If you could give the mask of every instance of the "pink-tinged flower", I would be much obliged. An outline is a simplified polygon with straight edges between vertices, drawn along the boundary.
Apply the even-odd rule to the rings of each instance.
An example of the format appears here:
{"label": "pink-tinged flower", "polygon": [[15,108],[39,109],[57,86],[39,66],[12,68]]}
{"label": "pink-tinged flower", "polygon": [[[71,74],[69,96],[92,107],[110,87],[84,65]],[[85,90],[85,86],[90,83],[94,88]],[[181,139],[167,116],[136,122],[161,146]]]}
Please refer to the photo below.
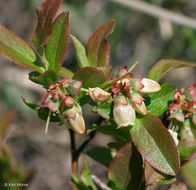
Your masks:
{"label": "pink-tinged flower", "polygon": [[64,102],[65,106],[70,107],[74,105],[75,103],[74,99],[70,96],[67,96],[64,98]]}
{"label": "pink-tinged flower", "polygon": [[89,89],[88,93],[92,100],[96,102],[100,102],[99,101],[103,102],[109,100],[111,96],[111,93],[109,93],[105,91],[98,87],[94,88],[89,88]]}
{"label": "pink-tinged flower", "polygon": [[158,91],[162,88],[161,87],[156,81],[150,79],[144,78],[141,80],[141,84],[142,83],[144,87],[139,91],[142,93],[153,93]]}
{"label": "pink-tinged flower", "polygon": [[177,137],[178,136],[177,132],[174,131],[170,129],[168,130],[171,135],[172,136],[174,140],[176,145],[178,145],[179,141]]}
{"label": "pink-tinged flower", "polygon": [[128,73],[128,69],[127,66],[123,66],[125,67],[120,68],[118,72],[118,77],[121,77]]}
{"label": "pink-tinged flower", "polygon": [[147,114],[147,110],[144,102],[142,96],[138,93],[132,93],[131,96],[131,100],[134,108],[138,113],[142,115],[146,115]]}
{"label": "pink-tinged flower", "polygon": [[56,112],[57,111],[59,107],[59,103],[58,100],[54,100],[52,96],[52,91],[49,91],[46,96],[44,100],[44,101],[40,107],[42,108],[47,107],[53,112]]}
{"label": "pink-tinged flower", "polygon": [[125,96],[121,95],[117,97],[116,96],[114,103],[113,113],[114,119],[120,129],[120,127],[125,127],[129,125],[134,125],[135,119],[136,118],[135,111],[131,105],[126,99]]}
{"label": "pink-tinged flower", "polygon": [[83,118],[82,113],[81,107],[77,104],[78,105],[75,105],[65,110],[64,113],[63,113],[66,118],[69,125],[71,129],[72,129],[79,134],[84,134],[85,130],[85,123]]}
{"label": "pink-tinged flower", "polygon": [[133,88],[134,90],[138,91],[142,89],[143,87],[144,89],[144,85],[142,83],[142,79],[132,79],[130,82],[130,84]]}
{"label": "pink-tinged flower", "polygon": [[177,90],[174,95],[174,97],[175,101],[180,102],[185,101],[184,90],[185,89],[180,89],[182,90]]}
{"label": "pink-tinged flower", "polygon": [[71,82],[70,82],[68,86],[68,89],[70,93],[75,95],[79,97],[80,95],[80,90],[83,84],[83,82],[79,81],[75,81],[75,80]]}
{"label": "pink-tinged flower", "polygon": [[187,89],[190,95],[191,100],[196,101],[196,82],[195,84],[188,88]]}
{"label": "pink-tinged flower", "polygon": [[182,111],[178,110],[179,111],[172,112],[169,117],[169,119],[175,119],[179,122],[184,122],[185,117]]}

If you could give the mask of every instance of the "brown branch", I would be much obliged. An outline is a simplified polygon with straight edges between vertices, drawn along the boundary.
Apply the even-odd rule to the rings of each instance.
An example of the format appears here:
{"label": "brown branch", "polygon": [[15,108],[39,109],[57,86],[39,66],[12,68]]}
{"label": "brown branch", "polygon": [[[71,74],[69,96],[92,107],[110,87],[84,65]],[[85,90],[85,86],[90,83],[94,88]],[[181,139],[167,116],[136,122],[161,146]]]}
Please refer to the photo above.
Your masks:
{"label": "brown branch", "polygon": [[[71,162],[72,164],[71,163],[72,169],[72,175],[73,175],[77,176],[78,168],[78,157],[76,152],[75,137],[75,132],[71,129],[69,129],[70,139],[71,145],[70,149],[71,147],[71,160],[72,158]],[[72,181],[72,190],[78,190],[78,189],[75,183]]]}

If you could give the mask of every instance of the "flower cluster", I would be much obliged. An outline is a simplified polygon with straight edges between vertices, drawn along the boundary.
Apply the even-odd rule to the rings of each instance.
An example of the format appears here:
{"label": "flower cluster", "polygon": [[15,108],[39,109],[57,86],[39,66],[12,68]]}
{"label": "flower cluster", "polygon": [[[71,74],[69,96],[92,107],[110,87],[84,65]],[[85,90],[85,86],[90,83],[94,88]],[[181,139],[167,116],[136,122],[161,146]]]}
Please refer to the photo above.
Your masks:
{"label": "flower cluster", "polygon": [[111,93],[109,93],[97,87],[98,88],[89,88],[89,95],[92,99],[92,100],[96,102],[99,101],[105,101],[109,100],[111,96],[112,96],[114,103],[113,109],[113,113],[114,119],[118,126],[119,127],[125,127],[129,125],[133,125],[136,117],[135,109],[139,114],[143,115],[147,115],[147,111],[142,95],[147,93],[151,93],[159,91],[161,89],[160,85],[156,82],[152,80],[146,78],[140,79],[135,79],[131,73],[129,73],[127,67],[122,67],[124,68],[119,69],[119,71],[116,78],[117,78],[116,82],[111,86]]}
{"label": "flower cluster", "polygon": [[169,111],[170,115],[169,118],[181,123],[183,123],[191,119],[194,126],[195,125],[196,127],[196,82],[194,85],[186,89],[177,90],[174,95],[174,102],[169,105]]}
{"label": "flower cluster", "polygon": [[83,83],[79,81],[77,81],[70,79],[65,79],[60,82],[58,82],[48,87],[47,94],[45,97],[44,101],[40,107],[44,108],[45,107],[49,108],[50,111],[60,113],[62,116],[64,120],[63,122],[67,122],[72,129],[76,132],[80,134],[83,134],[85,130],[85,125],[84,120],[82,116],[82,112],[81,108],[74,98],[80,95],[80,88],[82,87]]}

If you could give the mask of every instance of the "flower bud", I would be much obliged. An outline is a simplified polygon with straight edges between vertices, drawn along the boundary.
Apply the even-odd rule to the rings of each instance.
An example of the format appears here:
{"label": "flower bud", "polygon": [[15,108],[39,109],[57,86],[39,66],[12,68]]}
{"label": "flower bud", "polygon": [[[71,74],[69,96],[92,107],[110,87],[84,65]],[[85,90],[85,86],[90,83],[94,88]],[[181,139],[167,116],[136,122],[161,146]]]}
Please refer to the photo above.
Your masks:
{"label": "flower bud", "polygon": [[120,127],[125,127],[129,125],[134,125],[135,119],[135,111],[132,106],[128,102],[124,96],[120,95],[121,96],[117,96],[114,103],[113,113],[114,119],[120,129]]}
{"label": "flower bud", "polygon": [[128,69],[127,66],[123,66],[125,67],[120,68],[118,72],[118,77],[122,77],[124,75],[128,73]]}
{"label": "flower bud", "polygon": [[92,100],[96,102],[100,101],[103,102],[109,100],[110,96],[111,98],[111,93],[109,93],[105,91],[98,87],[94,88],[89,88],[89,92],[88,93]]}
{"label": "flower bud", "polygon": [[54,100],[52,95],[51,94],[52,91],[49,91],[46,96],[44,100],[44,101],[40,107],[42,108],[47,107],[53,112],[56,112],[58,110],[59,106],[59,101],[58,100]]}
{"label": "flower bud", "polygon": [[177,137],[178,133],[177,135],[177,132],[174,131],[170,129],[168,130],[171,135],[172,136],[174,140],[176,145],[178,145],[179,141]]}
{"label": "flower bud", "polygon": [[66,96],[64,99],[64,104],[68,107],[73,106],[75,104],[75,100],[70,96]]}
{"label": "flower bud", "polygon": [[63,114],[64,114],[67,119],[67,121],[70,127],[76,132],[80,134],[84,134],[85,130],[85,123],[82,115],[82,111],[80,106],[79,105],[75,105],[70,108],[66,109]]}
{"label": "flower bud", "polygon": [[141,79],[132,79],[130,82],[130,83],[134,90],[138,91],[142,89],[143,87],[144,89],[144,86],[141,81],[143,80]]}
{"label": "flower bud", "polygon": [[139,93],[132,93],[131,96],[131,100],[133,104],[134,108],[138,113],[142,115],[146,115],[147,114],[147,110],[144,102],[143,99]]}
{"label": "flower bud", "polygon": [[139,91],[142,93],[153,93],[158,91],[162,88],[161,87],[156,81],[150,79],[144,78],[141,80],[141,83],[145,86]]}
{"label": "flower bud", "polygon": [[184,122],[184,115],[182,111],[178,110],[179,111],[172,112],[169,117],[169,119],[175,119],[179,122]]}
{"label": "flower bud", "polygon": [[68,88],[69,92],[73,94],[74,95],[78,96],[79,98],[80,94],[80,88],[82,87],[83,83],[84,82],[78,81],[73,81],[69,83]]}

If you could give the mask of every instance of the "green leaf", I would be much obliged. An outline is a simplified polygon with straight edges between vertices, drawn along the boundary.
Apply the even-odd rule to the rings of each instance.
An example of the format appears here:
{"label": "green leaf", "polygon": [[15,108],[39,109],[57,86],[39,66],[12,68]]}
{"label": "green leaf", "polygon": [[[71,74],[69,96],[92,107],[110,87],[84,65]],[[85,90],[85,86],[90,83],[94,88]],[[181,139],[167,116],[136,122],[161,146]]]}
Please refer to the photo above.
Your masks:
{"label": "green leaf", "polygon": [[48,88],[51,84],[53,84],[58,80],[57,76],[55,72],[51,70],[48,70],[46,71],[42,74],[41,74],[37,72],[33,72],[29,73],[29,79],[34,82],[43,86],[44,88]]}
{"label": "green leaf", "polygon": [[174,94],[176,89],[175,86],[168,84],[162,84],[161,86],[161,90],[155,93],[151,94],[148,95],[145,102],[147,109],[148,112],[158,116],[162,115],[164,112],[168,110],[168,106],[174,99]]}
{"label": "green leaf", "polygon": [[113,102],[111,97],[111,99],[109,101],[99,106],[96,110],[98,114],[104,118],[104,119],[109,120],[111,114],[112,106]]}
{"label": "green leaf", "polygon": [[[103,65],[103,61],[98,61],[100,58],[103,60],[103,57],[108,57],[103,54],[107,55],[109,50],[110,49],[106,46],[109,44],[105,44],[108,42],[102,42],[105,41],[105,37],[113,32],[114,28],[115,22],[114,20],[109,20],[111,21],[108,21],[99,27],[91,36],[88,41],[87,46],[87,53],[90,66],[94,67],[99,66],[103,66]],[[101,50],[99,49],[102,48],[104,49],[104,52]],[[109,61],[105,60],[105,63],[107,63]],[[102,65],[98,65],[98,63],[101,63]],[[100,52],[101,54],[98,53]],[[104,48],[103,47],[104,45]]]}
{"label": "green leaf", "polygon": [[63,0],[47,0],[44,2],[36,8],[36,10],[38,18],[38,23],[35,31],[33,35],[32,40],[39,53],[43,56],[43,48],[42,46],[46,45],[46,44],[48,41],[52,32],[53,26],[53,21],[62,1]]}
{"label": "green leaf", "polygon": [[194,160],[194,161],[181,168],[181,175],[186,182],[192,190],[196,189],[196,179],[195,181],[196,177],[196,160]]}
{"label": "green leaf", "polygon": [[87,159],[85,155],[84,154],[83,161],[83,169],[80,177],[82,182],[88,186],[92,187],[93,190],[97,190],[97,188],[93,181],[91,177],[91,175]]}
{"label": "green leaf", "polygon": [[196,67],[196,64],[194,63],[188,62],[172,59],[163,59],[161,60],[154,65],[149,72],[148,77],[149,78],[153,80],[158,81],[163,78],[164,78],[164,77],[168,72],[178,68],[187,67]]}
{"label": "green leaf", "polygon": [[79,66],[81,68],[85,67],[89,67],[90,66],[88,60],[86,53],[86,49],[85,48],[81,43],[75,36],[71,35],[70,36],[75,49],[76,58]]}
{"label": "green leaf", "polygon": [[38,111],[40,108],[40,106],[24,98],[22,98],[23,101],[27,106],[33,110]]}
{"label": "green leaf", "polygon": [[99,86],[106,80],[105,75],[103,72],[95,68],[89,67],[85,67],[80,69],[74,74],[73,79],[78,80],[84,82],[84,83],[83,87],[86,88],[93,87],[97,87]]}
{"label": "green leaf", "polygon": [[114,157],[115,155],[115,153],[114,152],[107,148],[101,147],[97,147],[93,149],[91,149],[91,150],[87,152],[88,157],[89,156],[98,162],[106,166],[107,168]]}
{"label": "green leaf", "polygon": [[59,73],[59,75],[63,76],[61,77],[72,78],[74,75],[74,73],[67,69],[68,68],[62,67],[61,66]]}
{"label": "green leaf", "polygon": [[57,75],[59,71],[63,62],[68,43],[69,35],[69,13],[67,12],[63,12],[57,17],[54,23],[53,30],[49,41],[48,42],[46,46],[46,58],[49,64],[47,69],[51,69],[57,72]]}
{"label": "green leaf", "polygon": [[107,135],[111,136],[116,138],[119,142],[126,143],[131,141],[129,130],[128,126],[127,128],[121,128],[117,129],[117,127],[110,125],[106,125],[104,126],[97,126],[92,129],[95,130],[95,129],[104,134]]}
{"label": "green leaf", "polygon": [[142,161],[141,155],[140,155],[131,143],[129,143],[125,145],[119,150],[109,166],[108,173],[108,179],[113,182],[118,190],[128,190],[132,189],[136,190],[139,189],[141,179],[143,174]]}
{"label": "green leaf", "polygon": [[110,57],[110,46],[109,41],[105,38],[104,38],[101,43],[100,45],[97,61],[97,66],[107,66],[109,65]]}
{"label": "green leaf", "polygon": [[162,124],[157,117],[151,114],[149,114],[141,118],[136,119],[135,124],[131,129],[130,131],[131,133],[132,139],[138,150],[149,164],[154,168],[159,171],[165,174],[174,176],[178,173],[180,166],[180,162],[179,153],[174,141],[172,137],[168,131]]}
{"label": "green leaf", "polygon": [[74,175],[72,175],[72,179],[75,184],[76,184],[79,189],[80,187],[80,190],[89,190],[89,187],[82,182]]}
{"label": "green leaf", "polygon": [[196,143],[195,141],[191,141],[186,139],[182,140],[181,140],[178,145],[179,150],[180,154],[181,165],[185,166],[185,165],[190,163],[191,162],[196,159]]}
{"label": "green leaf", "polygon": [[108,143],[108,146],[112,151],[117,152],[121,149],[120,148],[125,144],[121,143]]}
{"label": "green leaf", "polygon": [[0,25],[0,55],[1,55],[8,60],[27,68],[38,71],[43,72],[43,68],[40,67],[33,63],[36,62],[36,55],[26,42],[10,31],[4,26],[1,23]]}

